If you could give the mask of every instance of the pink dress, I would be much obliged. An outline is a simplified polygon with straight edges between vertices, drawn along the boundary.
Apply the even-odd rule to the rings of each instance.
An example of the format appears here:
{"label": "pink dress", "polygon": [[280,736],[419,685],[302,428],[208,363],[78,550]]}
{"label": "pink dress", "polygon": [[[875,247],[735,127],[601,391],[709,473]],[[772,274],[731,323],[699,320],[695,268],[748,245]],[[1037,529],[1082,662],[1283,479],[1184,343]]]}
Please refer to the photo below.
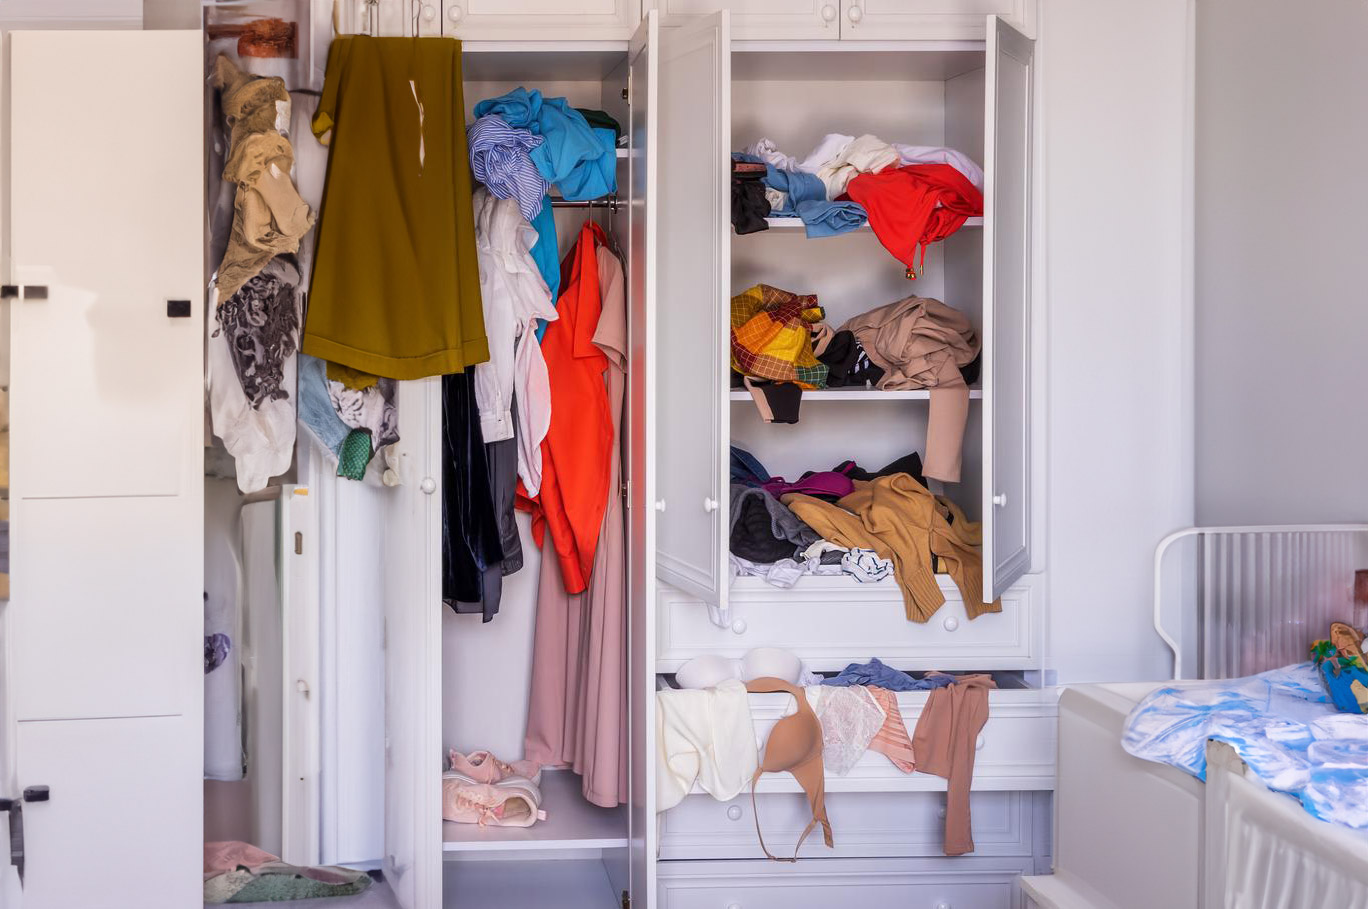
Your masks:
{"label": "pink dress", "polygon": [[622,417],[626,385],[627,337],[624,278],[621,263],[609,249],[600,245],[597,252],[602,310],[593,340],[609,362],[605,374],[614,435],[607,505],[587,590],[567,595],[557,559],[545,553],[541,562],[525,757],[545,765],[568,767],[582,776],[584,797],[593,804],[610,808],[627,800],[627,695],[625,526],[621,488]]}

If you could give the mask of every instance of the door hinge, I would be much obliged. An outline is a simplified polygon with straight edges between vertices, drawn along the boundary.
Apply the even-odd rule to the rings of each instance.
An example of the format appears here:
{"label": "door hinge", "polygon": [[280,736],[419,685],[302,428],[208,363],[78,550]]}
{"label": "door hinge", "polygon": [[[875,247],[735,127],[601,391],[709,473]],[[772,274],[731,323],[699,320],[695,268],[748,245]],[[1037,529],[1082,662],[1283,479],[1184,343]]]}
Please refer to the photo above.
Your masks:
{"label": "door hinge", "polygon": [[622,909],[631,909],[631,900],[629,892],[624,890],[621,894],[621,903]]}

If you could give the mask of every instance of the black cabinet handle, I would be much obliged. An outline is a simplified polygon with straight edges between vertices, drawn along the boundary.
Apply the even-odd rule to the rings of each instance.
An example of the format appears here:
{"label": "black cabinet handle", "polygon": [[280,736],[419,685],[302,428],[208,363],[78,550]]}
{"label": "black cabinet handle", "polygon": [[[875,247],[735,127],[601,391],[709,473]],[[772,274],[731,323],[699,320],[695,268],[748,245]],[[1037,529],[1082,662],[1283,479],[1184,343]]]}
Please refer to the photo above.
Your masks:
{"label": "black cabinet handle", "polygon": [[189,318],[192,314],[192,304],[190,300],[186,299],[173,299],[167,301],[167,316],[170,318]]}
{"label": "black cabinet handle", "polygon": [[50,788],[45,785],[26,787],[23,792],[23,800],[26,802],[44,802],[50,800]]}

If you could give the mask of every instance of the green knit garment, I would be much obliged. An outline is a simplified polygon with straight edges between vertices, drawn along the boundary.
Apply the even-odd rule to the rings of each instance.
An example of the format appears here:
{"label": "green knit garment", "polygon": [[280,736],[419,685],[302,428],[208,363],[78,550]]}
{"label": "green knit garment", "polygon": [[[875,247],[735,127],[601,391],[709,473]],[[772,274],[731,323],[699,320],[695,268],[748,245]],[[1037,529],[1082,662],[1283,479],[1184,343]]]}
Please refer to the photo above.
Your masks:
{"label": "green knit garment", "polygon": [[370,431],[362,429],[353,429],[343,441],[338,454],[338,463],[337,476],[354,480],[362,480],[373,454]]}

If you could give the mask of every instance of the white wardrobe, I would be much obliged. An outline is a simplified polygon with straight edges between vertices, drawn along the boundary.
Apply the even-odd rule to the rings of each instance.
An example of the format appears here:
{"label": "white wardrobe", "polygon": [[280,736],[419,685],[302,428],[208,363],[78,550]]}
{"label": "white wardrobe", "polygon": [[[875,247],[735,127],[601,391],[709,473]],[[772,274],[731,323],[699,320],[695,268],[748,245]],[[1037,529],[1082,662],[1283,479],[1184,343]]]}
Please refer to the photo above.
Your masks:
{"label": "white wardrobe", "polygon": [[[619,208],[605,215],[625,254],[631,341],[624,467],[628,530],[631,803],[615,812],[582,804],[572,779],[548,773],[548,824],[485,835],[442,823],[439,762],[444,746],[514,741],[522,718],[511,710],[528,669],[535,563],[489,629],[447,617],[441,598],[440,380],[400,383],[400,443],[385,487],[347,487],[301,438],[294,475],[282,484],[282,601],[291,642],[310,641],[285,657],[282,821],[287,861],[370,863],[384,874],[367,899],[407,909],[498,906],[824,907],[838,904],[1019,907],[1014,878],[1048,861],[1048,798],[1054,775],[1053,693],[1042,688],[1044,600],[1031,564],[1040,478],[1034,424],[1037,334],[1030,291],[1033,185],[1032,38],[971,2],[927,41],[894,29],[869,44],[881,4],[841,4],[836,34],[767,32],[743,2],[730,14],[679,3],[603,4],[602,18],[554,37],[549,17],[522,43],[511,30],[529,21],[472,4],[401,7],[381,0],[380,33],[463,36],[467,105],[523,84],[614,115],[630,137],[619,159]],[[197,31],[10,35],[8,285],[13,285],[13,600],[0,609],[0,637],[7,647],[0,799],[48,785],[50,799],[23,803],[25,875],[14,909],[193,907],[201,898],[203,418],[204,185],[203,37]],[[963,482],[945,490],[984,526],[984,589],[1004,610],[970,621],[947,580],[947,603],[926,625],[907,622],[897,584],[808,577],[786,592],[728,571],[728,445],[742,445],[783,476],[853,458],[872,469],[925,445],[925,394],[835,391],[806,395],[798,425],[764,425],[728,385],[728,298],[759,280],[820,296],[833,322],[912,293],[943,299],[969,314],[983,342],[983,376],[972,397]],[[723,805],[701,794],[656,817],[654,694],[693,655],[788,647],[819,672],[878,656],[897,668],[994,671],[999,682],[979,751],[973,804],[977,853],[953,860],[940,855],[943,779],[899,773],[877,754],[826,784],[837,849],[807,844],[796,867],[761,860],[747,797]],[[912,283],[868,230],[811,242],[790,225],[736,238],[729,223],[730,152],[765,136],[799,154],[827,132],[874,133],[889,141],[959,147],[985,166],[985,217],[931,250],[924,274]],[[801,796],[790,778],[767,775],[758,790],[768,839],[792,842],[803,825]],[[157,884],[111,892],[104,880],[152,855]],[[759,738],[786,709],[786,697],[752,696]],[[140,107],[158,111],[155,139],[127,111],[129,84]],[[347,715],[359,679],[374,679],[370,712]],[[366,6],[341,6],[342,29],[363,29]],[[899,703],[910,728],[926,699],[910,692]],[[1020,0],[1004,12],[1026,27],[1034,20]],[[564,248],[583,214],[569,213],[560,231]],[[313,38],[331,18],[314,2]]]}

